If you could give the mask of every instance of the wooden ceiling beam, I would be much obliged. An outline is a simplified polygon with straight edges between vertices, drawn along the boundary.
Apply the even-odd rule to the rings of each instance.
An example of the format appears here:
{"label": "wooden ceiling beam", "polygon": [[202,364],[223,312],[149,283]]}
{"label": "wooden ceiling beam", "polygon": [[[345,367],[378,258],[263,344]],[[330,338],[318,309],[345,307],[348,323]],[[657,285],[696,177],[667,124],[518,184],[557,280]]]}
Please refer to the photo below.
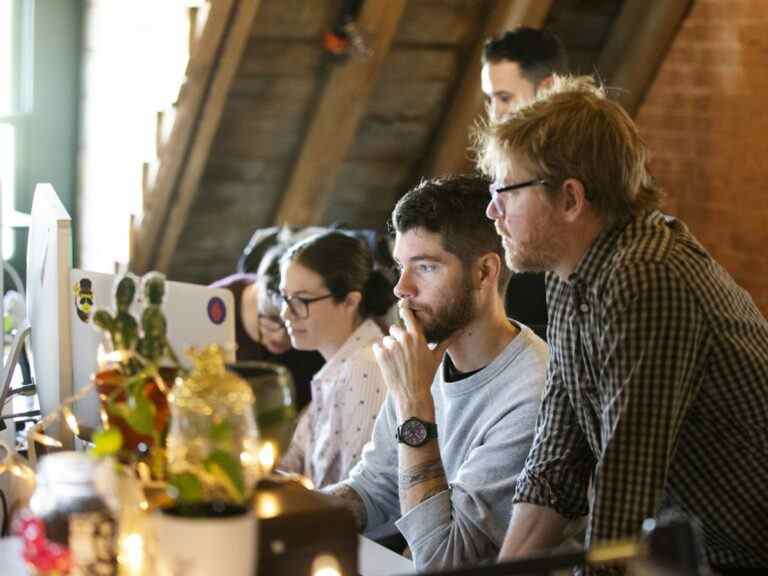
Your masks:
{"label": "wooden ceiling beam", "polygon": [[617,89],[616,98],[632,116],[636,114],[681,24],[692,4],[692,0],[625,0],[622,9],[615,22],[598,62],[598,69],[609,87]]}
{"label": "wooden ceiling beam", "polygon": [[210,11],[200,38],[196,42],[187,67],[187,78],[181,93],[173,127],[168,140],[163,146],[155,185],[147,202],[147,207],[136,234],[136,251],[131,260],[131,269],[140,274],[152,269],[167,271],[200,181],[214,136],[217,131],[226,100],[252,28],[252,24],[261,0],[218,0],[210,4]]}
{"label": "wooden ceiling beam", "polygon": [[493,7],[479,36],[473,47],[463,74],[439,132],[427,163],[427,173],[433,176],[466,172],[472,169],[468,151],[470,143],[470,129],[478,117],[484,110],[484,98],[481,87],[482,56],[486,40],[502,32],[519,26],[542,27],[550,10],[553,0],[500,0],[493,3]]}
{"label": "wooden ceiling beam", "polygon": [[319,223],[329,198],[333,191],[339,171],[355,138],[357,130],[367,108],[369,98],[380,70],[389,50],[406,4],[406,0],[365,0],[357,24],[365,38],[369,38],[372,54],[365,60],[351,59],[345,63],[334,65],[326,80],[284,193],[278,201],[274,221],[278,225],[287,224],[305,226]]}

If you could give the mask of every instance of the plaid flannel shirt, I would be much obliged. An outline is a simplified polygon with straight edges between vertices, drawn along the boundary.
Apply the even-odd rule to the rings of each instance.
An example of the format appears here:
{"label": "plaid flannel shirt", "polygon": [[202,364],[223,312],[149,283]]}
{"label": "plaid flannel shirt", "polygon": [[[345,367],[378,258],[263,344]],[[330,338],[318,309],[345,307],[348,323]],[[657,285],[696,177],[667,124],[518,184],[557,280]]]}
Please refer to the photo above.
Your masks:
{"label": "plaid flannel shirt", "polygon": [[518,482],[515,501],[547,506],[570,518],[590,514],[586,543],[638,536],[643,518],[655,516],[662,507],[674,506],[701,523],[709,562],[723,566],[768,566],[768,324],[749,297],[697,242],[682,223],[653,210],[601,233],[567,282],[550,273],[547,279],[550,354],[547,382],[533,446]]}

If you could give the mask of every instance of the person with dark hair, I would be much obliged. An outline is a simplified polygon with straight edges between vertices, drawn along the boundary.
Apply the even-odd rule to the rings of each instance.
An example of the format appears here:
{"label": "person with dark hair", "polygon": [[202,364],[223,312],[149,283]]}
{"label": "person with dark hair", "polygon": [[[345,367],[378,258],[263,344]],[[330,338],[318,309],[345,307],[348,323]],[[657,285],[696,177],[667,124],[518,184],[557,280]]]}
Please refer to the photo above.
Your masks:
{"label": "person with dark hair", "polygon": [[552,88],[524,107],[485,128],[479,136],[479,167],[493,179],[487,213],[504,241],[507,264],[514,270],[548,272],[549,341],[552,351],[536,436],[518,485],[502,558],[528,555],[559,544],[566,521],[588,516],[587,547],[596,542],[621,541],[640,537],[644,521],[672,507],[701,526],[707,558],[717,574],[766,574],[768,563],[768,499],[768,323],[751,298],[707,252],[682,222],[659,211],[663,194],[648,169],[649,151],[634,121],[590,78],[556,78]]}
{"label": "person with dark hair", "polygon": [[300,419],[291,444],[279,466],[280,471],[304,474],[319,488],[343,480],[360,458],[362,448],[370,438],[373,425],[387,390],[370,347],[384,335],[373,318],[384,315],[394,303],[392,288],[382,273],[374,268],[372,255],[364,241],[342,231],[327,231],[311,237],[293,246],[282,256],[280,282],[281,314],[293,346],[300,350],[317,350],[327,362],[312,380],[312,401]]}
{"label": "person with dark hair", "polygon": [[279,303],[276,299],[280,275],[279,258],[287,248],[287,244],[277,244],[268,249],[264,254],[255,274],[234,274],[213,283],[212,287],[226,288],[232,292],[234,297],[235,334],[237,346],[236,357],[237,362],[260,361],[271,362],[285,366],[291,373],[295,390],[295,401],[297,409],[302,410],[310,401],[310,383],[313,376],[324,364],[323,356],[313,351],[301,351],[293,348],[284,324],[279,314]]}
{"label": "person with dark hair", "polygon": [[[515,106],[532,99],[539,90],[551,84],[553,75],[565,73],[567,66],[567,58],[564,46],[558,37],[548,31],[524,27],[519,27],[487,41],[484,48],[481,84],[488,103],[488,112],[491,119],[498,120]],[[510,316],[530,325],[540,336],[545,337],[547,318],[544,279],[544,275],[539,273],[518,273],[513,276],[506,294],[506,308]]]}
{"label": "person with dark hair", "polygon": [[502,296],[510,274],[503,262],[503,246],[486,216],[487,184],[482,178],[466,176],[427,180],[406,194],[397,204],[390,220],[395,239],[393,255],[400,272],[395,290],[404,326],[395,326],[373,349],[389,393],[376,422],[373,438],[348,480],[325,491],[354,512],[360,529],[370,532],[393,521],[408,543],[417,569],[442,569],[492,558],[500,551],[516,479],[530,447],[545,376],[547,346],[529,328],[506,317]]}
{"label": "person with dark hair", "polygon": [[548,86],[551,82],[553,75],[567,73],[567,58],[564,46],[558,37],[548,31],[526,27],[519,27],[487,41],[484,48],[481,77],[482,89],[488,101],[490,116],[497,120],[509,111],[516,105],[532,99],[540,88]]}

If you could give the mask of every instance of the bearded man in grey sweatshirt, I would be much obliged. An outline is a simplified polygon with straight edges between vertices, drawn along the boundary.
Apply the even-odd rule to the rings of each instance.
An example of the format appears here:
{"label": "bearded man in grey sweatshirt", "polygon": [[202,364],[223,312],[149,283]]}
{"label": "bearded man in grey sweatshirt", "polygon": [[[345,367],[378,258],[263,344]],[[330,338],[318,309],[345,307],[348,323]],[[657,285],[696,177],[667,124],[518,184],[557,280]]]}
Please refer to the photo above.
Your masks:
{"label": "bearded man in grey sweatshirt", "polygon": [[389,222],[395,237],[394,257],[401,273],[395,289],[403,325],[393,327],[381,343],[374,345],[374,352],[388,388],[388,396],[376,420],[373,437],[348,479],[325,490],[354,512],[360,529],[368,532],[393,521],[407,541],[417,569],[447,569],[497,557],[508,523],[517,478],[530,448],[544,383],[547,360],[547,345],[527,327],[506,317],[503,296],[511,274],[505,266],[501,242],[485,215],[489,195],[487,182],[475,177],[453,177],[424,182],[400,199]]}

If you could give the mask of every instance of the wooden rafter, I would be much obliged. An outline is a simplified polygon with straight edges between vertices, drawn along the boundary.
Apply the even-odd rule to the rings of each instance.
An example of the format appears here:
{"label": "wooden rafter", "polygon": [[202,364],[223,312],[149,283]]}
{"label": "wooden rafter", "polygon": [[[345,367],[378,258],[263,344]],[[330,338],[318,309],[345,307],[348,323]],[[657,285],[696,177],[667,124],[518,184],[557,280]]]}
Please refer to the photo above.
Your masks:
{"label": "wooden rafter", "polygon": [[607,42],[600,56],[598,67],[609,86],[618,88],[617,99],[632,116],[636,113],[681,23],[692,4],[692,0],[625,0],[622,9],[613,26]]}
{"label": "wooden rafter", "polygon": [[132,255],[131,268],[141,274],[150,269],[167,270],[198,187],[212,142],[219,125],[224,106],[260,4],[260,0],[219,0],[213,2],[202,34],[196,43],[187,68],[187,80],[180,96],[174,124],[168,141],[162,147],[156,183],[146,204],[147,208],[141,221],[136,240],[136,253]]}
{"label": "wooden rafter", "polygon": [[351,60],[344,64],[335,66],[328,76],[306,134],[287,186],[276,210],[275,223],[305,226],[318,223],[335,184],[339,170],[354,139],[382,64],[388,52],[406,3],[405,0],[365,0],[357,25],[366,37],[371,38],[372,55],[367,60]]}
{"label": "wooden rafter", "polygon": [[541,27],[544,23],[552,5],[552,0],[501,0],[496,2],[480,35],[474,45],[462,77],[440,130],[430,157],[427,163],[427,173],[434,176],[468,171],[471,167],[468,151],[470,140],[470,127],[483,110],[483,97],[481,86],[482,55],[486,39],[506,30],[520,26]]}

